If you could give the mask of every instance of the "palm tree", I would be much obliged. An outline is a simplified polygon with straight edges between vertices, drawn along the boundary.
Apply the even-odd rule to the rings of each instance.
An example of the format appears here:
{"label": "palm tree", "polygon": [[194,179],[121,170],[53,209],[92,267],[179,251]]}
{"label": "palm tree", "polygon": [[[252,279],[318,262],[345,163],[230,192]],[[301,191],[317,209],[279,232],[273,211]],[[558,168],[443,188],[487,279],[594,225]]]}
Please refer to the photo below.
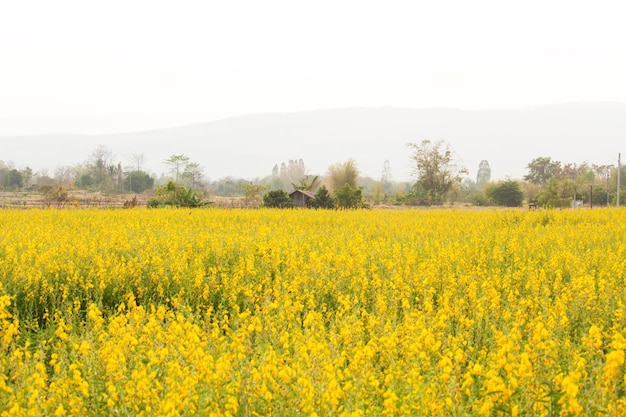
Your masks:
{"label": "palm tree", "polygon": [[304,175],[306,176],[302,177],[299,184],[291,183],[294,190],[309,191],[313,191],[320,185],[319,176]]}

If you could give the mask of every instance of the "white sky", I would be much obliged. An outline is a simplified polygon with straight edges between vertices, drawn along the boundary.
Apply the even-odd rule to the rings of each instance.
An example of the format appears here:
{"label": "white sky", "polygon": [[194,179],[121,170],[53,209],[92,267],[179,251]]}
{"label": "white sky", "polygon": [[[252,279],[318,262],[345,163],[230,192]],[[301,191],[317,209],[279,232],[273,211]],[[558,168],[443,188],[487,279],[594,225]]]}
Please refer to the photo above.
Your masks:
{"label": "white sky", "polygon": [[71,0],[0,0],[0,135],[44,133],[102,133],[161,128],[245,114],[359,106],[430,107],[455,107],[465,109],[502,108],[576,101],[626,101],[626,4],[625,0],[597,1],[505,0],[411,1],[273,0],[239,1]]}

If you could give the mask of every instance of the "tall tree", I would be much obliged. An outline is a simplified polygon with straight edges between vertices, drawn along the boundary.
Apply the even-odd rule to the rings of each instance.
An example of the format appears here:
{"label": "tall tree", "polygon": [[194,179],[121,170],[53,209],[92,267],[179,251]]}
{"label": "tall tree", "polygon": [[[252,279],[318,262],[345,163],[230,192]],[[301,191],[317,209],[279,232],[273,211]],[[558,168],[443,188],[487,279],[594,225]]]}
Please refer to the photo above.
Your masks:
{"label": "tall tree", "polygon": [[179,176],[184,172],[185,168],[191,159],[183,154],[178,155],[172,155],[167,159],[163,162],[168,166],[170,174],[174,176],[175,182],[178,182]]}
{"label": "tall tree", "polygon": [[560,161],[554,161],[549,157],[539,157],[532,160],[527,166],[528,174],[523,177],[523,179],[532,183],[543,185],[547,184],[553,179],[558,178],[561,174],[562,170]]}
{"label": "tall tree", "polygon": [[6,190],[8,186],[7,181],[8,173],[10,169],[4,162],[4,161],[0,160],[0,188],[1,186],[3,190]]}
{"label": "tall tree", "polygon": [[22,170],[22,174],[24,181],[24,186],[28,188],[29,187],[30,187],[33,176],[33,172],[31,168],[27,166],[26,168]]}
{"label": "tall tree", "polygon": [[280,175],[281,179],[287,184],[294,183],[300,180],[306,173],[306,169],[304,163],[302,159],[296,160],[289,160],[287,164],[281,162]]}
{"label": "tall tree", "polygon": [[331,188],[334,190],[338,190],[346,184],[347,184],[354,189],[358,188],[357,183],[359,172],[355,159],[350,159],[342,163],[338,163],[331,165],[328,169]]}
{"label": "tall tree", "polygon": [[92,171],[95,182],[102,190],[107,184],[108,167],[112,162],[114,157],[112,151],[104,145],[101,145],[92,151],[88,163]]}
{"label": "tall tree", "polygon": [[110,182],[110,190],[112,191],[116,189],[114,181],[115,181],[116,176],[117,172],[117,168],[115,164],[110,164],[107,168],[109,178]]}
{"label": "tall tree", "polygon": [[456,162],[455,156],[447,143],[440,141],[423,140],[421,143],[408,143],[407,146],[412,150],[411,160],[413,167],[413,173],[417,180],[414,187],[417,195],[423,202],[430,204],[441,204],[445,199],[454,186],[460,184],[462,180],[462,175],[468,173],[467,169]]}
{"label": "tall tree", "polygon": [[599,165],[593,164],[592,169],[594,172],[598,181],[606,182],[608,186],[608,184],[611,172],[612,168],[613,170],[613,165]]}
{"label": "tall tree", "polygon": [[6,180],[5,188],[12,190],[20,190],[23,186],[23,176],[21,172],[14,168],[14,169],[9,170],[6,176]]}
{"label": "tall tree", "polygon": [[387,199],[385,198],[392,193],[393,184],[392,183],[392,174],[391,165],[389,160],[385,160],[383,165],[383,169],[381,174],[380,185],[377,189],[379,189],[380,194],[382,194],[383,199]]}
{"label": "tall tree", "polygon": [[385,184],[386,183],[390,183],[392,180],[392,174],[391,165],[389,161],[390,160],[385,160],[383,165],[383,169],[381,175],[381,183]]}
{"label": "tall tree", "polygon": [[188,162],[184,168],[184,173],[183,171],[182,177],[185,181],[188,186],[194,189],[199,187],[201,183],[204,172],[204,168],[200,164],[196,162]]}
{"label": "tall tree", "polygon": [[60,166],[55,169],[54,178],[57,183],[61,184],[65,187],[69,187],[72,186],[73,179],[74,175],[74,171],[72,167],[68,166]]}
{"label": "tall tree", "polygon": [[146,158],[145,154],[141,153],[133,153],[130,157],[132,163],[136,170],[137,171],[141,171],[142,169],[143,164],[146,162]]}

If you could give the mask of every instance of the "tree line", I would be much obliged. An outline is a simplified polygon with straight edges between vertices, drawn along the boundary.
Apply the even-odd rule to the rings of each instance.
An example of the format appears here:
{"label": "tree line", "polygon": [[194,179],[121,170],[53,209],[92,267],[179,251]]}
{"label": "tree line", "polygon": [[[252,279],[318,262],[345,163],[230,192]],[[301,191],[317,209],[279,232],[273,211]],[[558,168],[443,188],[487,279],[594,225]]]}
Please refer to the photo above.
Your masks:
{"label": "tree line", "polygon": [[409,144],[415,175],[417,179],[407,197],[417,204],[441,204],[445,202],[458,201],[480,206],[495,205],[500,206],[517,207],[526,204],[537,207],[554,207],[606,206],[617,204],[619,195],[623,193],[623,186],[617,182],[619,177],[625,178],[626,168],[620,166],[591,164],[587,162],[579,163],[563,163],[548,156],[536,157],[526,165],[527,174],[521,179],[507,179],[493,182],[488,161],[484,160],[480,163],[475,181],[465,176],[468,170],[459,164],[453,152],[445,142],[425,140],[418,144]]}
{"label": "tree line", "polygon": [[[617,200],[617,167],[613,165],[598,165],[586,163],[564,163],[547,156],[537,157],[528,163],[526,175],[521,179],[508,179],[501,181],[492,181],[488,160],[480,163],[475,181],[468,176],[468,169],[460,164],[447,142],[424,140],[418,143],[407,143],[407,156],[411,163],[414,181],[394,183],[389,162],[385,161],[379,178],[361,177],[357,162],[352,159],[330,165],[325,175],[314,175],[309,173],[302,159],[294,159],[276,164],[269,175],[252,181],[230,177],[210,181],[206,178],[204,167],[183,154],[173,155],[162,161],[168,174],[159,177],[144,170],[146,159],[144,154],[133,154],[124,166],[106,146],[98,146],[83,163],[57,168],[52,176],[45,171],[35,173],[30,167],[20,169],[0,161],[0,183],[4,191],[43,190],[63,190],[77,189],[95,192],[127,194],[153,193],[156,206],[172,199],[167,193],[187,197],[198,204],[208,196],[241,197],[251,205],[264,205],[272,207],[290,207],[289,191],[304,190],[312,196],[307,204],[316,208],[347,207],[366,207],[370,204],[421,205],[425,206],[458,203],[483,206],[492,205],[515,207],[525,203],[547,207],[563,207],[585,204],[599,206],[615,204]],[[622,167],[622,177],[626,173]]]}

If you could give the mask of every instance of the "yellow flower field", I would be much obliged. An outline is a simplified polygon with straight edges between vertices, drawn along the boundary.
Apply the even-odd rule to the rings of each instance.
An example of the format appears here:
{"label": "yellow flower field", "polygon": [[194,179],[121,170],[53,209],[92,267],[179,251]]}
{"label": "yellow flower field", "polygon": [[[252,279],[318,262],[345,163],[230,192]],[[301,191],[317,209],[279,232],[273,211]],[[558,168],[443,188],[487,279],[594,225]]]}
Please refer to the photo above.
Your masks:
{"label": "yellow flower field", "polygon": [[0,416],[47,415],[363,416],[424,415],[517,416],[626,415],[626,291],[626,211],[618,209],[547,211],[400,210],[396,211],[228,210],[54,210],[0,211]]}

